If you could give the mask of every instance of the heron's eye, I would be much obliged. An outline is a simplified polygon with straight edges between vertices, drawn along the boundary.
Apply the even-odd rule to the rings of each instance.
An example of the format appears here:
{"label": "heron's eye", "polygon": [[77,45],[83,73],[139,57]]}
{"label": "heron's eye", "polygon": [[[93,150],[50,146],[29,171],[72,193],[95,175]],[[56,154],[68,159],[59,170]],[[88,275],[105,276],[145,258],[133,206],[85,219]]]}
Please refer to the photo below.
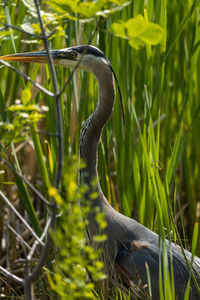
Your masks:
{"label": "heron's eye", "polygon": [[72,57],[73,59],[77,57],[77,53],[75,52],[70,52],[71,59]]}

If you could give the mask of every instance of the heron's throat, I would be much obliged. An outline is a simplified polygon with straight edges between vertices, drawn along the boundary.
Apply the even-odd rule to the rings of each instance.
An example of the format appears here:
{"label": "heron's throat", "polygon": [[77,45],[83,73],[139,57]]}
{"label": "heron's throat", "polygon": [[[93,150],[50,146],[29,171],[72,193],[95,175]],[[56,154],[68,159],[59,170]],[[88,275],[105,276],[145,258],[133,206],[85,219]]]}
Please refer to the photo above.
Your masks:
{"label": "heron's throat", "polygon": [[94,71],[94,74],[98,82],[98,101],[95,109],[93,113],[88,118],[83,126],[81,133],[79,145],[79,151],[80,157],[85,165],[84,169],[81,172],[81,182],[91,185],[91,183],[95,178],[98,183],[98,173],[97,169],[98,163],[98,146],[101,136],[102,129],[112,113],[115,96],[115,88],[114,84],[113,75],[110,68],[106,68],[103,72],[102,70]]}

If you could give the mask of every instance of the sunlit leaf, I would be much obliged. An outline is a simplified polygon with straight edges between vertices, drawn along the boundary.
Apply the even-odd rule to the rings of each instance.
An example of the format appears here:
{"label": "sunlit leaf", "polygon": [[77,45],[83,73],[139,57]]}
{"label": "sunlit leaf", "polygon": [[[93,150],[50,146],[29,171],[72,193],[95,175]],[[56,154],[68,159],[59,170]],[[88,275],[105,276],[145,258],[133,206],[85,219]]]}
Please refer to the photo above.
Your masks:
{"label": "sunlit leaf", "polygon": [[138,15],[134,18],[132,18],[125,22],[119,21],[121,22],[116,22],[112,24],[111,30],[116,36],[130,40],[129,41],[129,43],[133,48],[138,49],[146,45],[155,45],[160,43],[164,35],[164,29],[160,26],[156,24],[149,22],[148,21],[146,17],[145,19],[142,15]]}
{"label": "sunlit leaf", "polygon": [[32,96],[31,90],[27,88],[23,90],[21,94],[21,100],[24,105],[26,105],[30,100]]}
{"label": "sunlit leaf", "polygon": [[116,22],[112,24],[111,29],[118,37],[125,38],[126,36],[125,32],[125,28],[124,24],[119,22],[119,23]]}
{"label": "sunlit leaf", "polygon": [[141,15],[139,15],[134,18],[129,19],[128,21],[124,23],[125,26],[127,30],[127,35],[131,38],[139,37],[145,29],[147,25],[146,21],[145,21],[143,16]]}
{"label": "sunlit leaf", "polygon": [[146,43],[151,45],[155,45],[161,42],[162,39],[164,34],[164,31],[159,25],[151,23],[148,23],[148,24],[144,30],[141,34],[141,39]]}

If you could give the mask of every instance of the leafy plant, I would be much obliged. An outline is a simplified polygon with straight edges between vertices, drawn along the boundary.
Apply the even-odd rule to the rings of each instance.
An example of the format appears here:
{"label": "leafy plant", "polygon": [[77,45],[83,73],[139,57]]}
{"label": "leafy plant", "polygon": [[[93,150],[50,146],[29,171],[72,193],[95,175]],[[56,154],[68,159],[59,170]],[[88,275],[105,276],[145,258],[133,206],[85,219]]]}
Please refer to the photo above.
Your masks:
{"label": "leafy plant", "polygon": [[45,117],[45,115],[41,113],[41,110],[39,106],[30,104],[22,104],[18,100],[16,105],[12,105],[8,108],[8,112],[10,112],[10,118],[12,121],[12,123],[8,122],[1,122],[0,125],[1,142],[7,144],[8,144],[12,142],[21,142],[27,140],[29,135],[31,131],[35,130],[36,126],[36,125],[41,119]]}
{"label": "leafy plant", "polygon": [[[89,246],[85,235],[87,222],[87,215],[90,209],[89,206],[81,208],[77,203],[84,197],[84,187],[77,187],[77,172],[78,168],[77,159],[73,158],[65,162],[65,167],[68,172],[65,172],[63,186],[64,184],[65,191],[62,198],[61,197],[55,188],[49,188],[49,195],[55,198],[60,207],[60,217],[58,221],[56,232],[52,232],[52,235],[55,247],[55,259],[54,270],[51,272],[47,271],[49,281],[51,289],[62,299],[89,299],[96,299],[94,292],[95,285],[102,280],[106,278],[102,271],[103,267],[103,263],[99,261],[100,255],[100,250],[96,251]],[[106,226],[104,218],[102,214],[99,213],[95,216],[98,224],[101,230]],[[95,241],[98,243],[104,242],[105,238],[103,234],[95,237]]]}
{"label": "leafy plant", "polygon": [[131,18],[127,21],[114,22],[111,27],[112,32],[117,36],[128,40],[130,45],[131,46],[137,50],[143,46],[148,45],[156,45],[160,43],[163,38],[164,34],[164,29],[160,26],[151,22],[148,22],[147,13],[146,14],[144,18],[141,14],[136,16],[137,17]]}

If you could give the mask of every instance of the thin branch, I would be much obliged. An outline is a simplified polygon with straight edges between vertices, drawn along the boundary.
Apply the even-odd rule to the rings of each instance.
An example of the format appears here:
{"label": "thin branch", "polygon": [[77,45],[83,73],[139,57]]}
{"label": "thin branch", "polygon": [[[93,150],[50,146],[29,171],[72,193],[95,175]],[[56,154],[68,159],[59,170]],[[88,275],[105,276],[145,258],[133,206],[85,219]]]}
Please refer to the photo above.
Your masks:
{"label": "thin branch", "polygon": [[21,243],[22,244],[28,248],[30,251],[31,248],[22,237],[22,236],[18,234],[14,228],[9,224],[4,223],[7,228],[14,234]]}
{"label": "thin branch", "polygon": [[[45,245],[42,250],[37,266],[33,269],[32,273],[29,278],[33,281],[38,277],[41,272],[41,269],[43,266],[49,252],[51,246],[52,240],[49,232],[48,231],[47,238]],[[51,221],[49,228],[54,228],[55,226],[56,221],[57,207],[56,203],[55,203],[52,210]]]}
{"label": "thin branch", "polygon": [[5,29],[10,28],[14,29],[25,34],[29,35],[38,39],[43,39],[42,36],[29,32],[26,31],[19,27],[9,24],[5,23],[0,23],[2,24],[2,26],[3,24]]}
{"label": "thin branch", "polygon": [[24,280],[21,278],[13,274],[1,266],[0,267],[0,272],[3,273],[3,274],[16,282],[21,283],[19,284],[24,284]]}
{"label": "thin branch", "polygon": [[[52,217],[50,217],[47,222],[44,229],[42,234],[40,238],[41,241],[43,241],[43,240],[46,236],[47,233],[50,226]],[[30,252],[28,256],[27,255],[27,260],[31,261],[29,260],[31,260],[37,246],[39,244],[37,240],[36,240],[33,245],[31,249],[29,246]]]}
{"label": "thin branch", "polygon": [[33,300],[35,299],[34,294],[33,282],[30,279],[30,263],[26,258],[25,272],[24,289],[25,295],[25,299],[29,300]]}
{"label": "thin branch", "polygon": [[48,43],[48,39],[45,33],[45,31],[40,11],[39,2],[38,0],[34,0],[41,29],[43,38],[44,45],[46,49],[52,79],[54,94],[54,99],[56,107],[56,117],[57,127],[56,125],[57,131],[57,138],[58,142],[57,153],[57,161],[58,159],[57,169],[54,181],[54,186],[59,189],[59,185],[61,178],[62,174],[63,160],[63,136],[62,117],[62,113],[60,99],[59,95],[57,95],[57,78],[53,61],[52,55],[51,55]]}
{"label": "thin branch", "polygon": [[[4,23],[0,23],[0,24],[4,25],[5,29],[10,28],[14,29],[25,34],[29,35],[38,39],[44,39],[43,36],[37,35],[37,34],[26,31],[21,28],[10,24]],[[55,28],[48,36],[47,34],[47,38],[49,38],[56,32],[57,28]]]}
{"label": "thin branch", "polygon": [[[57,96],[61,96],[67,86],[72,79],[73,76],[75,72],[78,68],[82,60],[84,54],[83,52],[80,58],[73,69],[68,78],[65,82],[62,88],[57,94]],[[85,49],[84,51],[86,51]]]}
{"label": "thin branch", "polygon": [[14,67],[7,62],[1,59],[0,58],[0,63],[1,63],[6,66],[8,67],[17,73],[21,76],[25,78],[25,79],[29,81],[36,87],[50,97],[54,97],[54,93],[51,92],[46,89],[41,85],[30,78],[31,77],[22,72],[18,69]]}
{"label": "thin branch", "polygon": [[0,161],[1,161],[10,169],[20,178],[24,181],[29,188],[32,189],[35,194],[48,206],[50,206],[50,202],[41,194],[39,190],[34,187],[26,178],[17,171],[15,167],[8,163],[5,159],[1,158],[0,157]]}
{"label": "thin branch", "polygon": [[7,197],[1,192],[3,191],[0,191],[0,196],[6,204],[15,214],[25,226],[35,238],[35,239],[39,241],[42,246],[43,244],[43,242],[41,242],[39,237],[38,236],[35,232],[25,220],[19,213],[11,203]]}
{"label": "thin branch", "polygon": [[55,137],[57,137],[57,134],[52,132],[41,130],[37,130],[35,131],[34,132],[34,133],[41,134],[41,135],[45,135]]}
{"label": "thin branch", "polygon": [[[80,58],[70,74],[68,78],[65,82],[62,88],[57,94],[57,96],[61,96],[67,86],[72,79],[73,76],[75,72],[78,68],[84,56],[84,55],[87,51],[87,47],[86,47],[83,52]],[[98,21],[93,33],[90,38],[88,43],[88,47],[89,46],[94,38],[94,36],[96,32],[99,25],[99,21]]]}

